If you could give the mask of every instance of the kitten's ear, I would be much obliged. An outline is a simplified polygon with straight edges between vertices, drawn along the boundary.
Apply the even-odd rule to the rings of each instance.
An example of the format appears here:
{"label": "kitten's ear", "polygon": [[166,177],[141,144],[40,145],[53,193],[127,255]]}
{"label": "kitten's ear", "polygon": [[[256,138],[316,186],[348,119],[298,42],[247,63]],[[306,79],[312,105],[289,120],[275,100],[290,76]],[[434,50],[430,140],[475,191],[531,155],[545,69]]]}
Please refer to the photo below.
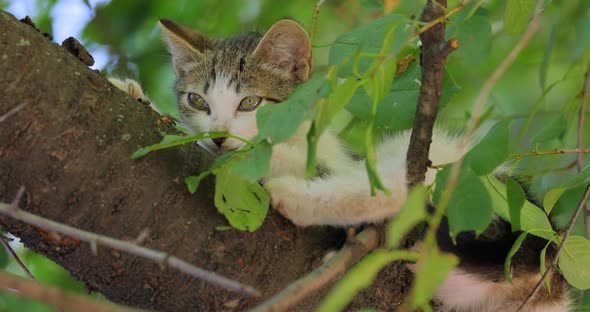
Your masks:
{"label": "kitten's ear", "polygon": [[286,75],[297,80],[302,82],[308,80],[310,72],[312,60],[311,55],[311,44],[307,33],[300,24],[290,19],[282,19],[273,24],[271,28],[266,33],[254,51],[254,56],[260,60],[264,66],[282,75]]}
{"label": "kitten's ear", "polygon": [[160,27],[163,31],[163,36],[167,44],[172,55],[173,63],[177,75],[181,73],[187,64],[193,61],[197,58],[207,49],[212,45],[212,40],[200,33],[168,19],[160,19],[159,24]]}

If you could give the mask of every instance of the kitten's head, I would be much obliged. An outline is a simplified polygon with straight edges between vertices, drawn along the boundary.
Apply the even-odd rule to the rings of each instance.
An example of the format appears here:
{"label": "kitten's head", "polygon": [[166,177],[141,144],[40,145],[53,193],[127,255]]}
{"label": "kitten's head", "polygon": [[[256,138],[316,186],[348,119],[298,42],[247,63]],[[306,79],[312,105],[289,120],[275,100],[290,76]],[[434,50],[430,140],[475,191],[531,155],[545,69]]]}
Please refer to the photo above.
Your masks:
{"label": "kitten's head", "polygon": [[[223,131],[249,140],[257,135],[256,111],[259,107],[284,101],[295,87],[308,79],[311,66],[311,44],[306,31],[296,22],[288,19],[278,20],[265,35],[252,33],[221,40],[211,39],[202,34],[167,19],[161,19],[160,25],[172,56],[173,65],[177,76],[176,91],[180,115],[184,124],[195,132],[210,131]],[[217,150],[221,153],[240,148],[244,144],[235,138],[226,139],[208,140],[201,143],[211,150]]]}

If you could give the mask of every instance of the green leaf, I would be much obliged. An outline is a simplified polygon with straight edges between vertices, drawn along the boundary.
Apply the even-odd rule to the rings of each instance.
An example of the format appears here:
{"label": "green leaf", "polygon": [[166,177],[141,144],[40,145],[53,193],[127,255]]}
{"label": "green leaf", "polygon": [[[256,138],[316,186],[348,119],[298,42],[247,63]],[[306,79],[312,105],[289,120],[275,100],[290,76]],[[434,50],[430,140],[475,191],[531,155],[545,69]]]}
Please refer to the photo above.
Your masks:
{"label": "green leaf", "polygon": [[579,186],[586,183],[590,182],[590,165],[589,165],[573,177],[569,179],[563,183],[549,190],[545,195],[543,199],[543,206],[548,215],[551,212],[557,202],[566,191]]}
{"label": "green leaf", "polygon": [[[540,275],[543,276],[547,270],[546,265],[546,254],[547,248],[551,245],[552,241],[548,241],[544,248],[541,250],[540,257]],[[543,282],[544,282],[545,286],[549,293],[551,293],[550,276],[546,276]]]}
{"label": "green leaf", "polygon": [[[387,58],[383,60],[376,58],[363,77],[363,81],[367,81],[363,86],[368,95],[372,98],[373,102],[378,104],[385,96],[392,85],[393,80],[396,72],[396,58]],[[376,114],[376,107],[375,112]]]}
{"label": "green leaf", "polygon": [[235,174],[239,175],[243,178],[251,181],[255,181],[267,175],[269,171],[270,160],[272,152],[272,146],[266,141],[262,141],[249,151],[237,156],[232,163],[233,164],[232,168]]}
{"label": "green leaf", "polygon": [[[413,62],[405,72],[396,77],[388,94],[378,103],[377,112],[374,120],[375,124],[375,129],[389,131],[396,131],[408,129],[412,127],[415,112],[418,99],[420,86],[418,82],[421,78],[421,72],[419,64]],[[352,114],[362,120],[371,120],[372,99],[367,94],[363,88],[359,88],[353,96],[346,108]],[[443,77],[443,87],[440,108],[445,107],[453,96],[461,89],[446,70]]]}
{"label": "green leaf", "polygon": [[[360,85],[360,82],[354,78],[348,78],[341,83],[336,85],[333,92],[323,101],[318,101],[318,112],[314,123],[310,129],[307,138],[308,147],[306,175],[311,176],[315,174],[316,168],[315,159],[317,144],[322,133],[331,123],[333,119],[337,114],[341,113],[343,109],[348,103]],[[334,80],[336,80],[335,71],[334,72]]]}
{"label": "green leaf", "polygon": [[532,16],[536,1],[534,0],[508,0],[505,8],[504,17],[504,29],[506,33],[513,35],[521,33],[527,25],[529,20]]}
{"label": "green leaf", "polygon": [[413,309],[428,304],[434,295],[435,292],[444,281],[451,270],[458,265],[459,259],[455,256],[451,254],[442,253],[435,248],[431,249],[433,250],[423,252],[427,252],[427,257],[421,262],[417,263],[418,270],[415,276],[414,287],[410,295],[410,304]]}
{"label": "green leaf", "polygon": [[553,239],[555,233],[547,216],[541,208],[536,206],[528,201],[525,201],[524,204],[520,210],[519,220],[520,220],[520,228],[515,227],[519,224],[511,221],[509,206],[507,198],[506,187],[496,178],[492,176],[487,176],[485,177],[481,177],[481,181],[488,191],[492,201],[493,210],[497,215],[511,223],[514,230],[520,230],[529,232],[529,233],[549,240]]}
{"label": "green leaf", "polygon": [[551,56],[556,40],[556,36],[558,25],[556,22],[551,28],[550,34],[549,36],[548,43],[545,49],[542,62],[540,67],[539,76],[539,81],[541,89],[544,90],[546,89],[547,73],[549,67]]}
{"label": "green leaf", "polygon": [[543,199],[543,207],[546,213],[550,214],[557,201],[568,188],[562,187],[557,187],[559,188],[554,188],[549,190],[545,195]]}
{"label": "green leaf", "polygon": [[325,312],[342,311],[352,300],[358,292],[370,286],[378,273],[382,268],[391,262],[397,260],[416,261],[417,255],[407,251],[390,251],[379,249],[372,252],[366,256],[347,272],[338,283],[334,286],[316,311],[319,312]]}
{"label": "green leaf", "polygon": [[315,123],[319,134],[321,134],[325,128],[329,125],[333,117],[343,109],[349,102],[360,85],[360,84],[356,78],[347,78],[341,83],[339,83],[321,106],[316,117],[316,121]]}
{"label": "green leaf", "polygon": [[[463,166],[460,172],[455,189],[452,193],[448,204],[447,213],[451,235],[455,237],[462,231],[474,230],[478,234],[483,232],[487,227],[492,219],[493,211],[490,195],[481,180],[473,171],[469,166]],[[436,175],[437,185],[435,190],[433,199],[436,205],[438,205],[442,193],[446,186],[450,172],[452,166],[448,166]]]}
{"label": "green leaf", "polygon": [[568,282],[573,286],[579,289],[586,289],[590,288],[590,241],[581,236],[570,235],[564,245],[564,249],[560,256],[558,261],[560,270]]}
{"label": "green leaf", "polygon": [[565,114],[557,114],[551,117],[544,123],[544,127],[530,140],[536,143],[545,142],[556,138],[561,136],[565,131],[567,127],[568,122],[564,115]]}
{"label": "green leaf", "polygon": [[522,228],[520,218],[521,210],[526,200],[526,195],[523,189],[519,183],[509,176],[506,179],[506,189],[508,204],[510,219],[510,221],[513,231]]}
{"label": "green leaf", "polygon": [[269,205],[269,195],[259,183],[249,181],[232,172],[231,168],[227,167],[221,167],[215,171],[217,179],[216,180],[214,202],[218,211],[224,215],[232,226],[240,230],[252,232],[261,226],[266,216]]}
{"label": "green leaf", "polygon": [[505,260],[504,266],[505,276],[506,280],[511,283],[512,282],[511,265],[511,261],[513,257],[520,248],[522,244],[526,238],[528,233],[526,232],[522,232],[517,238],[509,251]]}
{"label": "green leaf", "polygon": [[[412,33],[412,27],[403,27],[406,20],[404,16],[395,14],[389,14],[372,21],[360,27],[356,28],[350,32],[336,39],[330,50],[329,57],[329,65],[337,65],[347,62],[340,68],[339,77],[346,77],[353,76],[353,68],[352,59],[359,49],[364,53],[369,54],[376,55],[383,51],[387,54],[397,54],[402,48]],[[370,67],[372,58],[368,57],[361,57],[358,64],[358,70],[363,73]],[[396,27],[393,34],[395,41],[389,41],[385,39],[392,27]],[[383,46],[384,41],[388,41],[389,45]]]}
{"label": "green leaf", "polygon": [[366,130],[365,135],[365,165],[367,172],[370,184],[371,194],[373,197],[375,194],[375,189],[381,190],[388,196],[391,194],[389,190],[385,188],[381,181],[377,171],[376,158],[376,152],[374,135],[373,128],[373,123],[370,123]]}
{"label": "green leaf", "polygon": [[313,108],[316,102],[321,98],[327,95],[328,89],[328,82],[323,76],[314,76],[307,82],[298,86],[291,94],[288,100],[277,104],[264,106],[258,109],[256,117],[257,122],[257,126],[259,130],[258,139],[269,139],[271,144],[276,144],[281,142],[293,135],[304,121],[314,118],[315,111]]}
{"label": "green leaf", "polygon": [[210,171],[206,171],[197,176],[192,176],[186,177],[184,181],[190,193],[193,194],[195,193],[200,183],[200,181],[210,174]]}
{"label": "green leaf", "polygon": [[425,220],[427,213],[426,215],[425,205],[427,197],[427,190],[425,186],[421,185],[416,185],[410,192],[407,199],[398,214],[392,220],[387,227],[387,243],[389,248],[396,249],[404,236],[421,221]]}
{"label": "green leaf", "polygon": [[479,65],[487,59],[492,49],[492,28],[488,19],[481,16],[473,16],[458,26],[456,33],[457,39],[459,44],[459,48],[456,53],[463,59],[466,65],[473,66]]}
{"label": "green leaf", "polygon": [[576,22],[576,32],[577,36],[575,41],[576,45],[572,51],[568,61],[572,63],[580,60],[584,57],[584,53],[589,50],[590,44],[590,32],[587,30],[590,29],[590,20],[586,15],[581,15]]}
{"label": "green leaf", "polygon": [[465,155],[465,163],[469,165],[477,175],[482,176],[490,173],[501,164],[504,162],[509,155],[509,136],[511,120],[502,120],[494,126],[484,138],[472,149]]}
{"label": "green leaf", "polygon": [[244,141],[244,140],[240,138],[224,132],[202,132],[192,135],[185,136],[181,135],[165,135],[161,142],[150,146],[142,148],[133,153],[131,157],[132,159],[136,159],[144,156],[150,152],[171,147],[188,143],[194,142],[200,140],[206,139],[210,139],[222,137],[230,137],[238,139]]}

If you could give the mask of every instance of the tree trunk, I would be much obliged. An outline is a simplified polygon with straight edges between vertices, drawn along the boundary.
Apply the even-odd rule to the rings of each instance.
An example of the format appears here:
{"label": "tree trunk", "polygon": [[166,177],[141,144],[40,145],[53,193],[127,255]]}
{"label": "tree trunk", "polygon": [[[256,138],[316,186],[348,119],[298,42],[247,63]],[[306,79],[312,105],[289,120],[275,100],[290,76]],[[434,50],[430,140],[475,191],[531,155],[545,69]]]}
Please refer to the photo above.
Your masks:
{"label": "tree trunk", "polygon": [[[21,238],[25,246],[52,259],[93,290],[103,294],[112,301],[149,309],[167,311],[187,311],[218,310],[235,307],[239,310],[251,307],[274,294],[318,265],[327,249],[334,248],[342,238],[341,231],[325,228],[298,229],[272,210],[262,228],[253,233],[234,230],[218,231],[216,227],[228,224],[214,207],[212,180],[203,181],[196,194],[190,195],[183,182],[184,177],[200,173],[212,159],[194,144],[156,152],[136,161],[129,157],[138,148],[159,142],[162,132],[172,132],[169,126],[161,122],[145,107],[114,87],[100,73],[91,70],[62,48],[48,40],[31,26],[20,22],[11,15],[0,10],[0,115],[23,103],[22,109],[0,124],[0,201],[11,202],[21,184],[27,189],[20,203],[21,209],[76,227],[120,239],[133,240],[145,229],[150,230],[144,246],[169,253],[203,268],[258,288],[263,294],[262,298],[236,301],[244,297],[206,284],[176,271],[137,257],[99,246],[97,255],[92,255],[90,245],[46,233],[34,227],[0,216],[4,229]],[[354,305],[390,309],[400,303],[404,289],[408,287],[409,275],[397,265],[387,270],[396,274],[382,274],[377,285],[357,298]],[[320,293],[304,303],[298,310],[309,310],[319,302]]]}

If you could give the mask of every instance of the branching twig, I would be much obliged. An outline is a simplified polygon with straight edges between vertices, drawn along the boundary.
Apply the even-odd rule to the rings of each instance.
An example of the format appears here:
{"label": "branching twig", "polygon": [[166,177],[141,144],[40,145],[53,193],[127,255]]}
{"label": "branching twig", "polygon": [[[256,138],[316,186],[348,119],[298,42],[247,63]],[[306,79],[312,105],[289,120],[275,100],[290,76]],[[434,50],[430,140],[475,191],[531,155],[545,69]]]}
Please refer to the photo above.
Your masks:
{"label": "branching twig", "polygon": [[102,312],[139,312],[144,310],[135,309],[118,305],[105,301],[96,301],[95,299],[85,297],[51,286],[41,284],[35,281],[28,280],[0,270],[0,288],[6,291],[15,291],[21,296],[53,305],[71,311]]}
{"label": "branching twig", "polygon": [[565,229],[565,232],[558,246],[557,250],[553,259],[550,265],[532,290],[516,312],[521,311],[535,295],[539,290],[545,279],[552,270],[555,269],[558,263],[559,256],[563,249],[566,241],[570,234],[573,228],[576,221],[585,205],[586,201],[590,195],[590,184],[588,184],[582,197],[573,215]]}
{"label": "branching twig", "polygon": [[314,6],[314,9],[312,19],[312,24],[310,34],[310,40],[313,44],[315,42],[314,40],[317,28],[317,22],[321,7],[325,1],[326,0],[318,0]]}
{"label": "branching twig", "polygon": [[574,149],[556,149],[545,151],[535,151],[520,153],[512,153],[511,156],[517,159],[520,159],[524,157],[531,156],[555,155],[558,154],[568,154],[575,153],[579,155],[581,154],[585,154],[590,153],[590,148],[582,149],[584,148],[578,148]]}
{"label": "branching twig", "polygon": [[346,245],[327,261],[322,265],[304,277],[294,282],[278,294],[254,309],[251,312],[286,311],[293,306],[306,297],[334,280],[369,252],[379,246],[379,235],[373,227],[369,227],[357,235],[355,242]]}
{"label": "branching twig", "polygon": [[244,285],[211,272],[196,267],[178,258],[163,252],[150,249],[132,243],[85,231],[53,221],[38,216],[27,212],[17,207],[13,209],[10,204],[0,203],[0,213],[50,232],[55,232],[82,240],[92,244],[99,244],[164,264],[169,266],[189,275],[225,289],[253,296],[260,294],[257,290],[250,286]]}
{"label": "branching twig", "polygon": [[2,122],[6,120],[10,117],[15,114],[19,111],[25,106],[26,106],[27,102],[24,102],[11,109],[6,113],[0,116],[0,122]]}

